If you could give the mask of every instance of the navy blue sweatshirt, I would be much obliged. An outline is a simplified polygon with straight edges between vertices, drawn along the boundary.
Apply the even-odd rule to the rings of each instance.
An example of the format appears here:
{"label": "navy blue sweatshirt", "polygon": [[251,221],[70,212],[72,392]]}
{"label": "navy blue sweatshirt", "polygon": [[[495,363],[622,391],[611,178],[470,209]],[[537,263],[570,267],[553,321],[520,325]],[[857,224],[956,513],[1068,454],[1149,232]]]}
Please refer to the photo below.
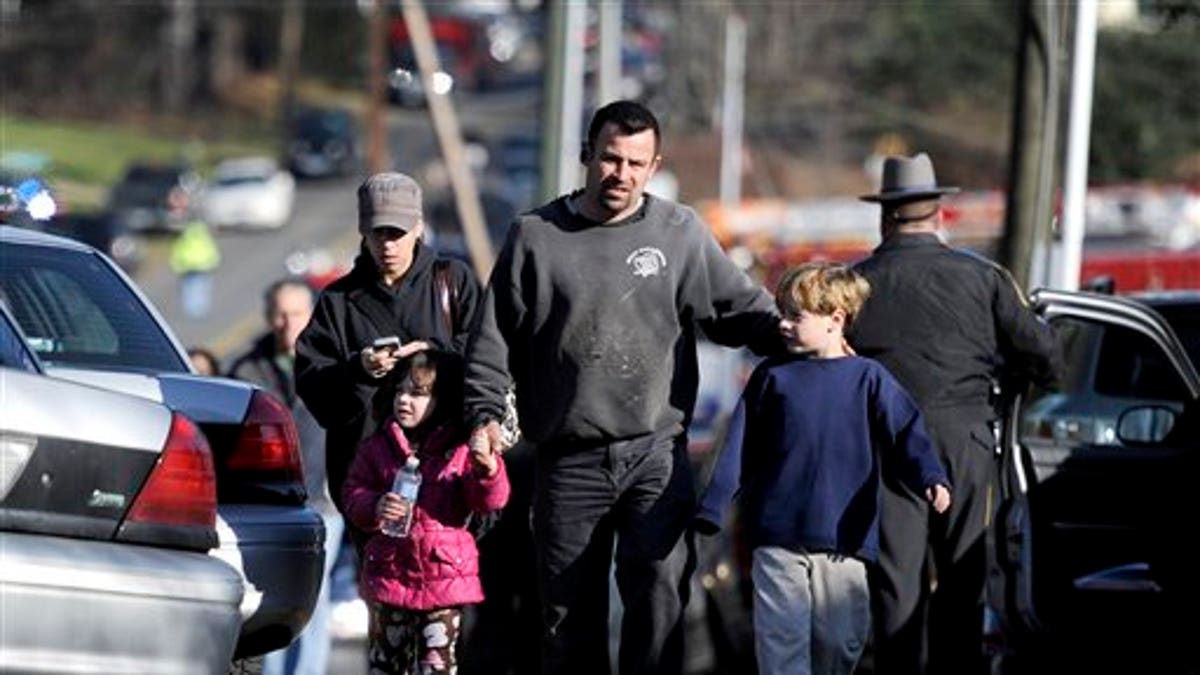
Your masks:
{"label": "navy blue sweatshirt", "polygon": [[767,359],[756,368],[733,415],[725,443],[697,516],[706,529],[720,529],[726,508],[737,496],[750,547],[777,546],[799,551],[839,553],[868,561],[877,560],[879,497],[882,471],[897,471],[897,477],[919,494],[936,484],[949,485],[948,476],[940,465],[915,403],[883,366],[870,359],[855,357],[828,359],[790,356]]}

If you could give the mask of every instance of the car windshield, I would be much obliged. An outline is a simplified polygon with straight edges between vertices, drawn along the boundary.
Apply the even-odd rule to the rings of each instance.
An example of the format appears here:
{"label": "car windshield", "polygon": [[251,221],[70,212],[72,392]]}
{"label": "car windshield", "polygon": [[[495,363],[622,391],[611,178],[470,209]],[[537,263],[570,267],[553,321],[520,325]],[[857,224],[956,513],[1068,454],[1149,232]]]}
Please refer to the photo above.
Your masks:
{"label": "car windshield", "polygon": [[149,311],[123,279],[98,256],[92,252],[6,243],[0,261],[0,293],[24,332],[31,348],[47,366],[167,372],[188,372],[187,367],[167,335],[162,331]]}
{"label": "car windshield", "polygon": [[351,129],[351,120],[350,115],[333,111],[321,111],[304,113],[298,116],[294,124],[296,136],[305,137],[315,136],[322,137],[326,136],[339,137],[348,135]]}
{"label": "car windshield", "polygon": [[180,172],[175,170],[150,167],[133,167],[127,173],[121,182],[114,187],[113,200],[116,205],[135,205],[153,203],[164,198],[180,181]]}
{"label": "car windshield", "polygon": [[241,173],[243,174],[235,174],[218,176],[215,182],[216,186],[226,187],[246,185],[262,184],[268,182],[269,176],[261,174]]}

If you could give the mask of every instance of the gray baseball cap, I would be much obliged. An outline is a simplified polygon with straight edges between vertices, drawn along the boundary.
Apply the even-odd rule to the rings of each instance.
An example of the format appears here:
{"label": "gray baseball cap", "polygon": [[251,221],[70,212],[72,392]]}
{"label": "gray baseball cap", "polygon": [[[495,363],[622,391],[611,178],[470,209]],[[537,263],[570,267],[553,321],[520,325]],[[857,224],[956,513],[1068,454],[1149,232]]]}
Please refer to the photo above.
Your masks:
{"label": "gray baseball cap", "polygon": [[358,189],[359,221],[359,231],[364,234],[375,228],[388,227],[398,228],[407,232],[412,230],[422,219],[422,191],[417,182],[407,175],[396,172],[385,172],[372,175],[366,179]]}

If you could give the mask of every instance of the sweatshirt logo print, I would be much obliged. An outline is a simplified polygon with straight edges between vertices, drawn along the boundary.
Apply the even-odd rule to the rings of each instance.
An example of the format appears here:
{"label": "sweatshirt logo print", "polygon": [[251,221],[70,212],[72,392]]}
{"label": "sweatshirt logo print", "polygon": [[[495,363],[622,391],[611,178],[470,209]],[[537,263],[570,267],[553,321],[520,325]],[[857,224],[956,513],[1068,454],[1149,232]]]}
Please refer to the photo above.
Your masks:
{"label": "sweatshirt logo print", "polygon": [[634,276],[643,278],[660,275],[666,266],[666,258],[660,249],[652,247],[643,247],[634,251],[627,257],[625,262],[631,267]]}

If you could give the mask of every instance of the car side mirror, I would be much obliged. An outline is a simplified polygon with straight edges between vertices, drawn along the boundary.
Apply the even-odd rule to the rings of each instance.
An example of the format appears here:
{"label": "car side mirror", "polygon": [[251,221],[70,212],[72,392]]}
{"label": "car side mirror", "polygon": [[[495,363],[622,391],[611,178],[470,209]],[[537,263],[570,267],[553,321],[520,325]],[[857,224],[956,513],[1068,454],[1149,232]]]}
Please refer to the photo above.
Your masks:
{"label": "car side mirror", "polygon": [[1124,443],[1136,445],[1160,443],[1164,441],[1176,424],[1178,413],[1169,407],[1158,405],[1143,405],[1130,408],[1121,413],[1117,422],[1117,438]]}

